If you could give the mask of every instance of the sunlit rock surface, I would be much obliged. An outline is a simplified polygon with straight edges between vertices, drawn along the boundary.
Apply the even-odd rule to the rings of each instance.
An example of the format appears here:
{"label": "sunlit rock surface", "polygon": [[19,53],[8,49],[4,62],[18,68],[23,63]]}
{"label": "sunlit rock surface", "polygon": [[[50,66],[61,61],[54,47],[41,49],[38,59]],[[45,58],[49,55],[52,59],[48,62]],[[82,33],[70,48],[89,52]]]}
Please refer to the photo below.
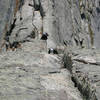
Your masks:
{"label": "sunlit rock surface", "polygon": [[[100,0],[7,0],[1,0],[0,3],[0,43],[1,47],[0,60],[0,100],[42,100],[84,100],[84,99],[89,100],[100,100],[100,77],[99,79],[100,71],[100,64],[99,60],[100,56],[99,54],[100,32]],[[49,47],[57,50],[58,54],[48,54]],[[45,32],[49,34],[48,39],[46,40],[41,40],[41,36]]]}
{"label": "sunlit rock surface", "polygon": [[[0,100],[49,100],[47,99],[54,100],[82,100],[82,98],[81,94],[78,90],[78,89],[74,87],[74,84],[71,79],[71,75],[70,72],[66,69],[62,69],[63,64],[62,62],[62,58],[63,54],[56,55],[52,54],[48,54],[48,46],[50,45],[50,41],[56,46],[56,42],[53,42],[53,37],[51,36],[50,31],[46,31],[46,26],[49,30],[48,23],[47,25],[48,21],[47,19],[43,20],[43,16],[41,16],[41,12],[38,10],[37,12],[33,7],[33,2],[30,0],[26,0],[24,6],[23,4],[22,9],[21,16],[20,15],[20,11],[18,11],[16,16],[16,20],[14,24],[14,27],[9,35],[6,36],[6,40],[5,43],[6,43],[2,49],[2,51],[0,54]],[[47,39],[49,40],[48,41],[40,39],[43,31],[44,32],[48,32],[49,36],[52,37],[52,40]],[[22,17],[21,21],[19,17]]]}

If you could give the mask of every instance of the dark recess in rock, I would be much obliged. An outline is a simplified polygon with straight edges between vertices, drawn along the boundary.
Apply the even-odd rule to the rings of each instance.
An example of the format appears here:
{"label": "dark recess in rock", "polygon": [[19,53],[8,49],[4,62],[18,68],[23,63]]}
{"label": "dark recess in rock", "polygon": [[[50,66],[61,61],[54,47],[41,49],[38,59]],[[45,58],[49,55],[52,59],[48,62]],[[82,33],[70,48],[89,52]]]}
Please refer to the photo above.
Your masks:
{"label": "dark recess in rock", "polygon": [[24,0],[20,0],[19,9],[20,10],[24,4]]}
{"label": "dark recess in rock", "polygon": [[86,81],[83,77],[84,81],[84,83],[83,85],[80,81],[79,83],[78,80],[74,77],[76,76],[72,76],[71,78],[74,83],[75,87],[77,87],[80,92],[82,93],[83,97],[85,100],[89,100],[93,99],[94,100],[98,100],[95,94],[95,91],[94,90],[90,90],[90,89],[89,85],[90,86],[87,82],[86,84]]}
{"label": "dark recess in rock", "polygon": [[82,19],[86,19],[86,17],[84,13],[82,13],[81,16]]}
{"label": "dark recess in rock", "polygon": [[33,30],[32,33],[26,37],[35,38],[35,32]]}
{"label": "dark recess in rock", "polygon": [[9,41],[9,36],[10,36],[12,32],[15,27],[16,18],[15,20],[14,18],[14,20],[10,27],[10,30],[6,32],[5,38],[4,38],[8,43]]}
{"label": "dark recess in rock", "polygon": [[100,8],[98,7],[97,6],[96,10],[99,15],[100,12]]}
{"label": "dark recess in rock", "polygon": [[41,4],[40,0],[36,0],[38,1],[38,3],[34,0],[33,0],[34,4],[35,11],[40,11],[40,13],[42,17],[42,19],[45,15],[45,13]]}

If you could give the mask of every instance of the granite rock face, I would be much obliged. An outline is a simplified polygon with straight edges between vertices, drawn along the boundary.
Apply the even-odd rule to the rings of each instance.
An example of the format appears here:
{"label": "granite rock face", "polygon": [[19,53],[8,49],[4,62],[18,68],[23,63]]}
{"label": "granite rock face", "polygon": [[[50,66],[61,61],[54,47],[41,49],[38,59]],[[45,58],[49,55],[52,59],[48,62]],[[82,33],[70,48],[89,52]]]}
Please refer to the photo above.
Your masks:
{"label": "granite rock face", "polygon": [[[99,45],[100,39],[99,41],[100,33],[100,0],[11,0],[5,1],[7,0],[0,0],[0,36],[1,40],[0,45],[1,43],[0,64],[0,100],[28,100],[26,99],[33,100],[74,100],[100,100],[100,67],[100,60]],[[48,54],[49,47],[57,50],[58,54]],[[48,39],[46,40],[41,40],[41,36],[45,32],[49,34]]]}
{"label": "granite rock face", "polygon": [[[99,48],[99,42],[100,44],[99,38],[100,28],[99,30],[100,24],[100,0],[78,0],[70,0],[72,1],[66,0],[33,0],[33,2],[29,11],[25,10],[26,11],[31,13],[32,9],[31,11],[32,6],[34,6],[35,11],[40,11],[40,14],[42,18],[41,25],[43,24],[43,27],[40,27],[42,31],[47,32],[50,34],[50,38],[48,40],[49,46],[47,47],[54,47],[59,44],[64,44],[74,46],[76,46],[74,45],[87,48],[96,47],[94,48]],[[23,0],[13,0],[7,1],[1,0],[3,1],[0,1],[1,6],[0,6],[2,10],[0,13],[0,36],[2,38],[5,32],[9,31],[10,26],[17,10],[21,10],[17,8],[19,8],[23,2]],[[31,17],[33,16],[31,15],[30,15]],[[26,6],[25,8],[27,9]],[[17,28],[16,31],[18,30]],[[23,7],[22,9],[24,9]],[[22,16],[24,16],[23,14]],[[49,25],[49,29],[48,27]],[[40,30],[39,32],[41,32]]]}
{"label": "granite rock face", "polygon": [[[5,39],[6,35],[11,34],[13,27],[14,29],[14,24],[16,20],[16,14],[18,10],[21,12],[21,9],[24,3],[24,0],[1,0],[0,3],[0,48],[2,48],[2,47],[5,43]],[[21,17],[21,14],[20,15]]]}
{"label": "granite rock face", "polygon": [[[48,54],[48,48],[49,44],[51,46],[46,40],[42,40],[40,39],[43,31],[44,33],[47,26],[48,30],[49,29],[48,25],[45,23],[47,23],[47,19],[43,20],[43,15],[42,17],[40,8],[37,12],[37,9],[33,7],[34,3],[33,0],[25,0],[25,2],[23,6],[22,7],[21,11],[17,11],[16,16],[16,20],[14,23],[14,28],[12,29],[10,34],[5,37],[6,39],[4,47],[3,46],[2,51],[0,54],[0,100],[67,100],[83,100],[81,94],[78,90],[78,89],[74,87],[74,84],[71,79],[71,75],[69,71],[65,68],[63,69],[62,59],[63,53],[59,54],[60,55],[52,54]],[[51,41],[51,43],[55,45],[56,44]],[[56,47],[60,50],[60,46]],[[50,36],[53,40],[54,40],[52,36]],[[44,25],[46,26],[44,28],[43,24]],[[38,5],[37,3],[34,4]],[[20,14],[20,12],[21,13],[21,17]],[[44,11],[46,10],[41,10]]]}
{"label": "granite rock face", "polygon": [[10,25],[12,21],[13,17],[14,10],[16,2],[15,4],[15,0],[8,0],[10,1],[6,0],[1,0],[0,3],[0,40],[1,40],[4,34],[4,32],[7,32],[7,26],[9,28]]}
{"label": "granite rock face", "polygon": [[99,6],[100,1],[98,0],[74,0],[68,1],[70,0],[66,0],[60,1],[62,0],[56,1],[56,0],[54,1],[55,7],[54,6],[55,11],[54,13],[56,16],[56,24],[57,32],[59,35],[60,41],[65,43],[67,45],[72,45],[72,46],[74,45],[83,47],[90,48],[94,46],[94,47],[99,48],[99,46],[98,44],[100,43],[99,40],[100,35],[99,37],[100,29],[99,31],[100,23],[100,14],[99,9],[100,11],[100,4]]}

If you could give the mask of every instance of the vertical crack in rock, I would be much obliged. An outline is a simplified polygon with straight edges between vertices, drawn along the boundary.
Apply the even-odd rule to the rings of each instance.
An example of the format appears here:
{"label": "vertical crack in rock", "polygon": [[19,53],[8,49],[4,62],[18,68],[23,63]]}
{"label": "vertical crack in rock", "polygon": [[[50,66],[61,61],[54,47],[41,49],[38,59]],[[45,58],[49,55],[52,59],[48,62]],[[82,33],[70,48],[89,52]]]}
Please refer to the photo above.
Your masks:
{"label": "vertical crack in rock", "polygon": [[[95,54],[93,55],[94,52],[91,50],[87,50],[85,49],[81,51],[79,50],[72,51],[73,49],[74,48],[70,48],[69,51],[67,48],[66,54],[64,56],[64,61],[63,59],[65,67],[71,72],[72,76],[71,78],[74,83],[74,86],[78,88],[78,89],[82,94],[84,99],[89,100],[99,100],[99,91],[100,89],[98,85],[96,84],[99,84],[99,77],[95,79],[95,75],[96,77],[100,74],[98,73],[100,70],[98,64],[99,57],[98,59],[96,55],[98,53],[96,52],[100,52],[99,51],[95,51]],[[88,53],[90,54],[87,54]],[[97,68],[94,68],[95,67]],[[96,80],[98,81],[95,81]]]}

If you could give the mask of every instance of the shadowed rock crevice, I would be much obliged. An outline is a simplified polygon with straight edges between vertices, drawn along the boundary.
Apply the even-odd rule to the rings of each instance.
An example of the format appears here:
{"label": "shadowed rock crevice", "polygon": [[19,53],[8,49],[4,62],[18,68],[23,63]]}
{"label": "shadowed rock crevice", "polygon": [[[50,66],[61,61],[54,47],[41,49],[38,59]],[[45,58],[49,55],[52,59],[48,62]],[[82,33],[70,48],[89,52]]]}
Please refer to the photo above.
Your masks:
{"label": "shadowed rock crevice", "polygon": [[34,7],[35,11],[40,11],[40,12],[42,19],[45,15],[45,13],[41,4],[41,0],[33,0],[34,4]]}
{"label": "shadowed rock crevice", "polygon": [[89,85],[85,79],[81,80],[85,82],[84,83],[80,81],[74,76],[72,76],[72,80],[74,83],[75,87],[79,88],[78,89],[82,94],[84,99],[87,100],[98,100],[95,94],[95,90],[91,90],[90,83]]}
{"label": "shadowed rock crevice", "polygon": [[[99,100],[99,92],[100,94],[99,90],[100,90],[98,85],[96,85],[100,83],[99,78],[100,77],[96,77],[100,74],[98,72],[100,71],[99,64],[98,66],[99,56],[97,58],[96,54],[97,55],[99,51],[95,51],[94,49],[93,52],[90,48],[90,50],[80,49],[82,50],[77,50],[73,51],[73,49],[71,49],[66,51],[66,55],[64,55],[65,58],[69,58],[69,54],[70,55],[70,59],[68,61],[67,59],[63,60],[67,69],[69,69],[72,75],[72,77],[71,78],[74,83],[74,86],[78,88],[78,89],[81,93],[82,94],[84,99],[87,100]],[[72,63],[71,67],[67,65],[70,65],[70,62],[72,62],[71,65]],[[90,54],[87,54],[88,53]]]}

